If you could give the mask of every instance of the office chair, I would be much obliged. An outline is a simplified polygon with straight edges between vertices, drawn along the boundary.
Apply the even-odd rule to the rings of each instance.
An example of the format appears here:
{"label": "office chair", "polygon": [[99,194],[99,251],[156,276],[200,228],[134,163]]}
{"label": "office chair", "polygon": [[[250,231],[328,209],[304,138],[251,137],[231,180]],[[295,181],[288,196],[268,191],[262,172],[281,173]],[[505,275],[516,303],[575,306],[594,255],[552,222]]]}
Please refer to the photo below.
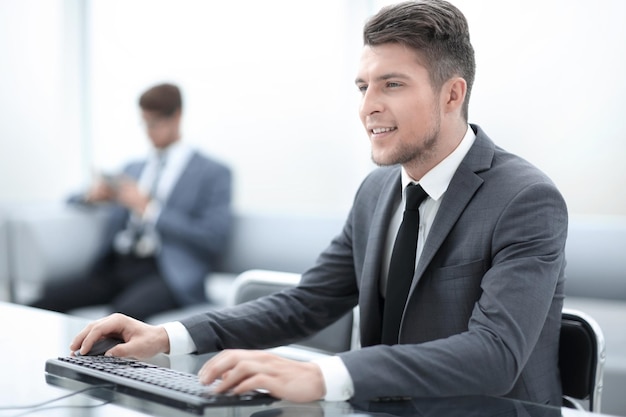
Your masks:
{"label": "office chair", "polygon": [[602,330],[594,319],[581,311],[563,308],[559,350],[559,364],[563,393],[563,403],[565,407],[584,410],[581,400],[588,400],[588,409],[592,412],[600,412],[605,357],[605,342]]}
{"label": "office chair", "polygon": [[[238,304],[296,286],[300,280],[300,274],[265,270],[249,270],[239,274],[233,283],[229,305]],[[358,318],[357,311],[353,310],[334,323],[310,337],[293,345],[297,347],[301,347],[325,354],[333,354],[353,349],[358,343],[353,335],[359,333],[353,331],[353,326],[357,326]]]}

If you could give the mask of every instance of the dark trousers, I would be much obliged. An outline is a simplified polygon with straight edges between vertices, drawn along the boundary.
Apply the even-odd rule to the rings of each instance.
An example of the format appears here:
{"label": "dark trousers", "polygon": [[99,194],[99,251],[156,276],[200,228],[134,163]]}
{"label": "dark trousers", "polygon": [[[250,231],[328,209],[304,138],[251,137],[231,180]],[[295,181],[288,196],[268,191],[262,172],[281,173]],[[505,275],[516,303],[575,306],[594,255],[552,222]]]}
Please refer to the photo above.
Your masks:
{"label": "dark trousers", "polygon": [[140,320],[144,320],[157,313],[180,307],[166,283],[159,272],[155,257],[141,258],[130,255],[122,255],[112,252],[108,257],[98,264],[88,276],[77,279],[52,283],[46,286],[40,299],[30,305],[34,307],[60,312],[64,312],[83,307],[105,304],[110,304],[114,312],[119,312]]}

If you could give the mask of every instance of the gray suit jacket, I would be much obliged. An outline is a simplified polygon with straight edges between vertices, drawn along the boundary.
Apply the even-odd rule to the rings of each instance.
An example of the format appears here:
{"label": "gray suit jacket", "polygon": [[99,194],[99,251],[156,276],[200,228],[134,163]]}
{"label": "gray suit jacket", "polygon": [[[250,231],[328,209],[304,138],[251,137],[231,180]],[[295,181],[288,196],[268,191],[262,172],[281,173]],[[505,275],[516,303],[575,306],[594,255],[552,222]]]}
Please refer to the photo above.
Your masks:
{"label": "gray suit jacket", "polygon": [[564,249],[567,227],[567,212],[565,202],[552,182],[540,171],[525,161],[497,147],[478,126],[472,125],[478,137],[455,174],[443,199],[418,264],[402,320],[399,338],[401,344],[393,346],[378,345],[381,334],[381,309],[379,285],[383,249],[392,210],[401,200],[400,167],[380,168],[371,173],[361,185],[343,230],[320,256],[315,266],[304,274],[297,288],[229,310],[196,316],[183,321],[200,351],[235,347],[256,348],[291,342],[303,337],[335,320],[358,303],[360,310],[361,349],[340,354],[354,382],[356,400],[390,396],[431,397],[480,394],[511,397],[543,403],[560,404],[561,391],[557,360],[564,277]]}
{"label": "gray suit jacket", "polygon": [[[181,305],[187,305],[206,301],[204,282],[206,277],[212,270],[219,256],[224,250],[230,233],[232,221],[231,204],[231,173],[228,167],[195,151],[173,188],[167,201],[162,204],[162,209],[155,226],[161,240],[161,249],[157,256],[159,270]],[[103,258],[111,249],[115,235],[126,226],[130,211],[121,206],[112,204],[109,213],[106,234],[103,244]],[[130,164],[124,169],[124,173],[135,179],[139,178],[145,165],[145,161]]]}

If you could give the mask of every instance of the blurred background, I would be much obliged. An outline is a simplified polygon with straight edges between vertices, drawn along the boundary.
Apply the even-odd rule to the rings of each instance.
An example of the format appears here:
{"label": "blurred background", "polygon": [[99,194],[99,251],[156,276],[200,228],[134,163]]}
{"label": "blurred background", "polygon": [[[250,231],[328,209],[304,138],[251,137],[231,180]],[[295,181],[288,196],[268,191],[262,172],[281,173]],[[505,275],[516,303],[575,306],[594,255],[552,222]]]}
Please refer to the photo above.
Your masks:
{"label": "blurred background", "polygon": [[[131,158],[144,156],[148,143],[140,122],[137,100],[141,92],[153,84],[166,81],[180,84],[184,95],[183,140],[231,165],[235,174],[235,208],[241,212],[300,212],[345,214],[361,179],[372,169],[367,138],[356,114],[360,95],[353,83],[362,43],[361,30],[366,19],[389,1],[367,0],[265,1],[135,0],[0,0],[0,202],[32,203],[58,201],[89,183],[93,171],[115,171]],[[623,99],[626,95],[626,2],[619,0],[528,0],[522,1],[452,0],[467,15],[477,60],[477,75],[470,105],[470,121],[481,125],[500,146],[523,156],[548,173],[564,193],[572,215],[626,215],[626,201],[621,194],[626,183],[626,122]]]}

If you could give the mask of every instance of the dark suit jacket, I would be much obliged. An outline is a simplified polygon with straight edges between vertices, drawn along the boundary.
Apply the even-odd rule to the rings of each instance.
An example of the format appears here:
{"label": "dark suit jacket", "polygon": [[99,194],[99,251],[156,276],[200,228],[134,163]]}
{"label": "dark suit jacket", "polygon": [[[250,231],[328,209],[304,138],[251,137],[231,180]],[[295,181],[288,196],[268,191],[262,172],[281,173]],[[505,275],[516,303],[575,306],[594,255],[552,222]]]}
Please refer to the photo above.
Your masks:
{"label": "dark suit jacket", "polygon": [[[206,301],[205,288],[205,279],[215,264],[219,255],[224,251],[231,228],[232,221],[231,204],[231,173],[228,167],[214,160],[194,152],[173,188],[167,200],[162,205],[162,209],[155,226],[161,240],[161,249],[157,256],[159,270],[181,306]],[[102,258],[111,250],[115,235],[126,226],[130,211],[119,205],[110,205]],[[137,180],[146,164],[142,161],[129,164],[124,170],[125,174]]]}
{"label": "dark suit jacket", "polygon": [[183,321],[200,351],[237,347],[265,347],[295,341],[332,322],[359,303],[361,349],[340,354],[354,382],[356,400],[388,396],[431,397],[469,395],[506,396],[543,403],[560,404],[561,391],[557,360],[564,277],[564,249],[567,227],[567,212],[564,200],[552,182],[536,168],[525,161],[497,147],[478,126],[472,126],[478,137],[455,174],[443,198],[417,267],[400,328],[399,345],[391,346],[378,345],[381,334],[381,316],[379,282],[385,240],[391,215],[401,198],[400,167],[380,168],[371,173],[361,185],[343,230],[320,256],[315,266],[304,274],[300,285],[295,289],[229,310],[196,316]]}

